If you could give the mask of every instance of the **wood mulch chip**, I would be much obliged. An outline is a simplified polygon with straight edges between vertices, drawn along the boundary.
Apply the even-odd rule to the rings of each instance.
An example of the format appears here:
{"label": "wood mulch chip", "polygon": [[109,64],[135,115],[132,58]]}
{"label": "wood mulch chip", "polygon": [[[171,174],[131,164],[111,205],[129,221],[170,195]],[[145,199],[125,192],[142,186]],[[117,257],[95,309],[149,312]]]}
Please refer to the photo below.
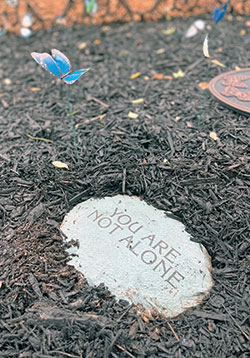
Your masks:
{"label": "wood mulch chip", "polygon": [[[77,358],[212,357],[247,357],[249,352],[249,288],[247,280],[250,239],[250,146],[249,117],[226,108],[199,87],[199,83],[206,81],[208,64],[201,53],[205,32],[186,40],[183,35],[186,29],[196,18],[176,19],[171,22],[115,24],[108,27],[77,27],[70,29],[60,28],[36,33],[29,40],[12,35],[1,37],[0,66],[0,224],[1,228],[0,251],[0,357],[36,358],[67,357]],[[139,314],[129,302],[116,300],[104,285],[90,287],[81,273],[67,263],[66,245],[59,228],[65,214],[78,203],[93,197],[113,196],[117,194],[136,195],[158,208],[172,213],[180,218],[195,241],[204,244],[212,258],[214,286],[209,297],[200,305],[180,317],[169,320],[158,317],[151,319]],[[244,19],[224,20],[209,32],[210,53],[227,67],[211,66],[208,74],[209,80],[221,72],[250,66],[250,35]],[[71,86],[71,103],[78,141],[80,164],[78,168],[67,110],[66,86],[36,64],[30,56],[31,51],[47,52],[55,47],[70,57],[73,69],[91,67],[90,71]],[[68,164],[69,170],[56,168],[51,164],[56,159]],[[177,31],[167,36],[163,31],[173,26]],[[185,77],[173,78],[180,68]],[[142,97],[144,101],[135,105],[131,102]],[[129,111],[138,114],[137,118],[128,117]],[[86,47],[80,50],[77,45],[87,42]],[[137,78],[129,79],[136,72],[142,73]],[[246,35],[241,34],[241,29],[246,29]]]}

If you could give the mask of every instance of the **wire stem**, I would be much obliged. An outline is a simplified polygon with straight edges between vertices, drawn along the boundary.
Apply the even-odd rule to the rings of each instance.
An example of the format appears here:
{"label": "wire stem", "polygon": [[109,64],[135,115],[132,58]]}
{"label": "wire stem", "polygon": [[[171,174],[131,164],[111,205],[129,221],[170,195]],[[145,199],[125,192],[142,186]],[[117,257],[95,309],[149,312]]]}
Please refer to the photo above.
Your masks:
{"label": "wire stem", "polygon": [[67,94],[68,110],[68,114],[70,121],[71,126],[73,135],[73,139],[74,143],[76,157],[79,169],[80,169],[80,162],[78,152],[77,141],[76,134],[72,117],[72,113],[70,99],[70,92],[69,85],[65,85],[67,86]]}

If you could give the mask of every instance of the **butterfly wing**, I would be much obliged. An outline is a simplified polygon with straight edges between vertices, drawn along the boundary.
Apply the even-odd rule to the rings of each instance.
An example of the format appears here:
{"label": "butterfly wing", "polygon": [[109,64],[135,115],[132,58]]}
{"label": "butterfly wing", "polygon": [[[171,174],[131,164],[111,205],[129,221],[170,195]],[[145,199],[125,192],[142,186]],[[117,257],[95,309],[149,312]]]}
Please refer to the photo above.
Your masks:
{"label": "butterfly wing", "polygon": [[212,20],[216,22],[220,21],[221,17],[219,16],[221,16],[221,12],[220,8],[216,7],[213,14]]}
{"label": "butterfly wing", "polygon": [[67,75],[63,78],[63,81],[68,84],[72,84],[85,73],[90,69],[80,69],[82,70],[78,70],[71,73]]}
{"label": "butterfly wing", "polygon": [[221,10],[217,20],[218,23],[224,16],[225,14],[225,11],[223,10]]}
{"label": "butterfly wing", "polygon": [[67,75],[65,74],[69,73],[71,66],[69,59],[62,53],[59,50],[53,49],[51,51],[53,58],[57,65],[62,75]]}
{"label": "butterfly wing", "polygon": [[56,63],[52,57],[47,53],[40,53],[32,52],[31,55],[36,62],[51,73],[58,77],[61,77],[61,75],[58,67]]}
{"label": "butterfly wing", "polygon": [[42,53],[32,52],[31,55],[34,60],[40,65],[44,68],[45,68],[45,67],[42,61],[42,55],[46,54],[44,53]]}
{"label": "butterfly wing", "polygon": [[224,12],[226,12],[229,5],[230,5],[230,1],[227,1],[223,7],[222,10],[223,8]]}
{"label": "butterfly wing", "polygon": [[217,23],[223,18],[226,12],[229,5],[230,5],[230,1],[227,1],[224,6],[223,6],[221,10],[220,8],[216,7],[214,11],[212,20],[216,22]]}

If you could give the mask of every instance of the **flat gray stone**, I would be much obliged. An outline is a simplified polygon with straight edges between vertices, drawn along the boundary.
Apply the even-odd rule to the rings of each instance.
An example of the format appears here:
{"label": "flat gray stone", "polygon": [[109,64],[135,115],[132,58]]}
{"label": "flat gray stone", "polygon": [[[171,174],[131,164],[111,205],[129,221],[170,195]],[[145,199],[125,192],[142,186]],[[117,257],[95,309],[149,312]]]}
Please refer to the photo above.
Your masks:
{"label": "flat gray stone", "polygon": [[75,240],[79,242],[79,248],[73,246],[69,249],[69,253],[74,255],[70,263],[83,273],[90,285],[98,285],[103,282],[117,298],[127,299],[137,305],[141,309],[151,312],[155,310],[166,317],[175,317],[189,308],[199,304],[212,287],[211,266],[210,258],[205,248],[200,244],[190,241],[190,235],[186,232],[183,224],[177,220],[167,216],[165,212],[153,207],[136,197],[118,195],[101,199],[91,199],[77,205],[67,214],[61,226],[61,230],[66,236],[68,241]]}

